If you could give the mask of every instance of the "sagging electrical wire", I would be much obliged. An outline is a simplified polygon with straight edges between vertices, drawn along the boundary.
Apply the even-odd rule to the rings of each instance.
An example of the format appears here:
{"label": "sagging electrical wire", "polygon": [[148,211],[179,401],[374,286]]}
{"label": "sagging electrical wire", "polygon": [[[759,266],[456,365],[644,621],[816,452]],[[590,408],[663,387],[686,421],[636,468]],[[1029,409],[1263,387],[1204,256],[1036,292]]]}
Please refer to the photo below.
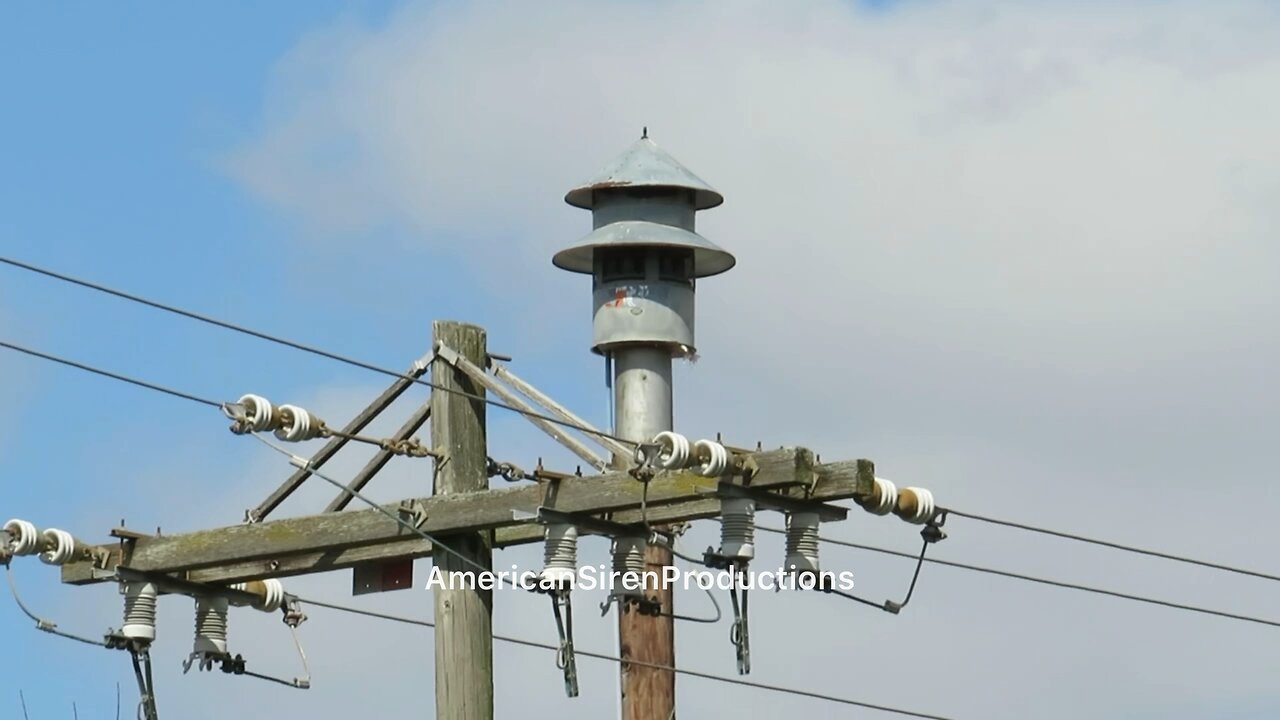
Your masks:
{"label": "sagging electrical wire", "polygon": [[64,631],[58,628],[57,623],[43,618],[33,612],[23,601],[20,596],[12,568],[8,558],[0,554],[0,563],[5,566],[7,580],[13,598],[20,611],[34,622],[36,629],[63,638],[98,647],[107,647],[106,639],[93,639]]}
{"label": "sagging electrical wire", "polygon": [[[20,596],[11,562],[15,555],[37,555],[47,564],[61,565],[80,552],[81,543],[65,531],[50,528],[40,532],[31,522],[11,518],[0,531],[0,564],[4,565],[11,594],[20,611],[32,620],[38,630],[82,643],[111,650],[128,650],[139,687],[138,719],[149,720],[156,718],[154,681],[152,677],[150,647],[156,636],[156,611],[160,587],[146,579],[121,580],[124,599],[124,622],[119,631],[111,631],[100,640],[69,633],[58,628],[57,624],[38,615],[27,606]],[[284,623],[289,626],[306,675],[290,681],[246,670],[244,659],[238,655],[233,657],[226,653],[226,600],[210,603],[202,596],[197,598],[196,652],[184,665],[184,673],[199,656],[203,670],[215,660],[222,662],[222,670],[302,689],[310,687],[310,669],[295,629],[306,618],[297,607],[285,607]],[[278,581],[268,580],[262,602],[253,604],[264,612],[279,609],[284,603],[284,592]],[[236,590],[245,590],[244,586],[234,586]]]}
{"label": "sagging electrical wire", "polygon": [[[1280,627],[1280,620],[1274,620],[1185,604],[1101,588],[953,561],[927,557],[922,562],[974,572],[1039,584],[1062,589],[1073,590],[1184,611],[1274,627]],[[829,544],[914,560],[919,557],[915,554],[822,536],[821,541]],[[778,534],[786,534],[782,529],[762,526],[757,526],[758,530]]]}
{"label": "sagging electrical wire", "polygon": [[[702,559],[693,557],[679,550],[675,534],[667,535],[655,532],[650,535],[651,539],[656,541],[656,543],[671,552],[673,556],[694,565],[706,567]],[[689,616],[671,613],[661,613],[662,616],[669,617],[675,620],[708,624],[719,623],[723,616],[721,608],[712,590],[708,588],[703,588],[713,606],[714,616],[709,618]]]}
{"label": "sagging electrical wire", "polygon": [[[5,566],[7,580],[13,598],[20,611],[33,621],[37,629],[63,638],[105,649],[125,649],[129,651],[139,689],[138,720],[158,720],[149,651],[150,641],[144,638],[139,640],[131,639],[112,633],[100,639],[93,639],[60,630],[55,623],[36,615],[23,601],[18,590],[11,562],[12,557],[15,553],[13,545],[17,545],[17,554],[30,554],[38,549],[29,541],[35,527],[25,521],[11,520],[6,525],[6,530],[0,534],[9,538],[0,551],[0,563]],[[126,598],[126,628],[131,618],[139,618],[143,616],[131,613],[138,599],[134,596]],[[145,616],[149,611],[150,622],[154,625],[154,604],[138,610]],[[47,562],[57,559],[65,561],[59,548],[53,550],[54,555],[49,558],[41,557]],[[9,529],[19,529],[19,537],[14,538]],[[149,598],[154,601],[154,594]],[[130,600],[136,601],[132,606]]]}
{"label": "sagging electrical wire", "polygon": [[190,319],[373,372],[406,380],[427,387],[451,393],[479,402],[572,429],[582,433],[615,441],[634,448],[638,443],[618,436],[571,422],[549,415],[515,407],[479,394],[456,388],[452,388],[386,368],[242,326],[92,282],[43,268],[11,258],[0,256],[0,262],[21,269]]}
{"label": "sagging electrical wire", "polygon": [[[281,405],[291,419],[289,425],[279,428],[277,434],[282,439],[297,441],[320,438],[337,437],[380,447],[396,454],[420,457],[432,456],[433,452],[410,440],[398,441],[370,437],[329,428],[304,409],[289,405]],[[125,375],[4,341],[0,341],[0,347],[125,383],[203,405],[217,408],[230,416],[230,408],[237,403],[222,402]]]}
{"label": "sagging electrical wire", "polygon": [[956,516],[976,521],[1050,536],[1156,558],[1273,581],[1280,581],[1280,576],[1239,567],[1201,560],[1179,555],[1152,550],[1041,527],[959,511],[949,508],[945,511]]}
{"label": "sagging electrical wire", "polygon": [[[632,447],[639,446],[637,442],[550,416],[525,412],[494,400],[453,388],[439,387],[435,384],[394,371],[197,313],[34,265],[12,258],[0,256],[0,263],[201,322],[370,371],[406,380],[515,412],[532,416],[591,435],[609,439]],[[970,519],[1036,532],[1139,554],[1280,582],[1280,576],[1126,545],[948,509],[952,514]],[[0,340],[0,346],[22,353],[191,401],[214,407],[221,407],[223,403],[117,374]]]}
{"label": "sagging electrical wire", "polygon": [[[576,654],[586,657],[617,663],[623,663],[728,684],[823,701],[831,703],[852,706],[926,720],[955,720],[945,716],[914,711],[784,686],[763,683],[682,668],[672,665],[653,663],[601,653],[577,649]],[[393,622],[431,628],[436,627],[434,622],[398,616],[306,598],[298,597],[299,602],[333,610]],[[559,652],[559,645],[496,634],[491,635],[495,641]]]}
{"label": "sagging electrical wire", "polygon": [[[822,591],[832,594],[895,614],[899,614],[909,603],[916,587],[928,548],[933,544],[946,538],[946,534],[941,528],[945,523],[947,514],[943,511],[933,515],[921,532],[923,542],[919,553],[916,559],[916,564],[908,590],[903,600],[899,602],[887,599],[880,603],[840,590],[829,584],[821,587]],[[822,541],[821,537],[815,536],[815,540]]]}
{"label": "sagging electrical wire", "polygon": [[77,369],[104,377],[208,406],[220,408],[222,403],[206,398],[98,368],[75,361],[4,341],[0,341],[0,347],[41,359]]}

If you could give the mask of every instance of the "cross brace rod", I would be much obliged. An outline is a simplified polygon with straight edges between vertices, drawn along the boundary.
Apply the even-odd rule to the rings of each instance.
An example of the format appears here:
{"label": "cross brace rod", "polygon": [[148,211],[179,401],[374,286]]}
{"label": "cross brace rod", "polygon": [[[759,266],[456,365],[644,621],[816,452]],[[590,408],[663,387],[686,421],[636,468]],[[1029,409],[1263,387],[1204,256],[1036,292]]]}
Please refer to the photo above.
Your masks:
{"label": "cross brace rod", "polygon": [[[492,362],[493,374],[506,382],[564,421],[591,431],[598,431],[595,427],[563,406],[531,384],[516,375],[500,363]],[[588,434],[589,438],[609,450],[612,454],[623,457],[632,457],[632,450],[618,441],[600,434]]]}
{"label": "cross brace rod", "polygon": [[500,397],[503,401],[524,411],[524,415],[530,422],[556,440],[597,470],[603,470],[608,466],[608,462],[593,451],[583,443],[567,433],[564,429],[542,418],[536,416],[537,410],[515,393],[490,376],[482,369],[443,344],[437,347],[437,352],[440,357],[463,372],[474,381]]}
{"label": "cross brace rod", "polygon": [[[371,459],[361,468],[347,485],[347,489],[341,492],[325,507],[325,512],[336,512],[344,510],[355,497],[352,492],[360,492],[372,479],[396,454],[388,449],[379,449]],[[419,430],[430,416],[431,405],[429,401],[421,406],[397,431],[392,439],[396,441],[406,440]]]}
{"label": "cross brace rod", "polygon": [[[344,435],[358,434],[362,430],[415,383],[410,378],[418,379],[428,371],[433,353],[429,353],[414,362],[403,377],[398,378],[342,429]],[[311,475],[311,470],[299,469],[292,474],[258,506],[246,511],[246,520],[251,523],[261,522],[305,482]],[[308,468],[318,469],[339,452],[349,441],[348,437],[334,436],[311,457]]]}

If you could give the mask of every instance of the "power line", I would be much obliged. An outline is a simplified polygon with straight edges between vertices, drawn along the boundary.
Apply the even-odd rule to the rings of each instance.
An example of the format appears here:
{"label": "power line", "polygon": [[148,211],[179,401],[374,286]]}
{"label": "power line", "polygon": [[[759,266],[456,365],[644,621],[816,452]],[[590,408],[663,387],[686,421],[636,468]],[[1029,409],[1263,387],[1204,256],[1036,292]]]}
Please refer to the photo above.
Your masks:
{"label": "power line", "polygon": [[222,403],[195,395],[91,366],[82,363],[0,340],[0,346],[12,350],[31,356],[85,371],[94,374],[204,405],[220,408]]}
{"label": "power line", "polygon": [[[253,436],[271,449],[288,457],[294,465],[348,493],[394,520],[401,525],[431,543],[433,548],[438,548],[477,568],[482,572],[489,572],[488,568],[478,565],[414,525],[405,521],[355,490],[351,489],[316,469],[311,461],[296,455],[254,434]],[[194,395],[115,373],[74,361],[1,341],[0,347],[6,347],[39,358],[62,364],[112,379],[205,405],[221,408],[224,404]],[[28,612],[42,630],[94,644],[98,643],[64,633],[55,629],[54,625],[46,622]],[[15,600],[17,595],[14,587]]]}
{"label": "power line", "polygon": [[[719,682],[815,699],[838,704],[849,705],[928,720],[954,720],[948,717],[918,712],[778,685],[757,682],[631,659],[624,660],[616,656],[575,649],[576,655],[614,662],[631,664]],[[344,612],[395,622],[433,628],[435,624],[429,621],[398,616],[297,597],[299,602]],[[493,640],[529,647],[560,651],[559,646],[515,637],[493,634]]]}
{"label": "power line", "polygon": [[[1280,627],[1280,622],[1104,589],[1031,576],[1000,570],[925,557],[926,562],[1053,586],[1098,594],[1181,610],[1248,622]],[[1280,577],[1236,567],[1218,564],[1037,527],[946,509],[949,514],[976,520],[1159,558],[1271,580],[1280,580]],[[222,403],[195,395],[3,341],[0,346],[35,357],[207,406],[222,408]],[[821,541],[853,548],[917,559],[915,555],[823,537]],[[758,527],[761,531],[783,533],[778,528]],[[320,476],[332,484],[337,482],[329,478]],[[436,542],[448,553],[449,547]],[[292,456],[281,448],[274,449]],[[312,474],[321,475],[313,469]]]}
{"label": "power line", "polygon": [[[218,408],[224,408],[223,403],[132,377],[123,375],[75,361],[3,341],[0,341],[0,347],[11,349],[38,358],[43,359],[130,384],[201,404]],[[329,429],[329,436],[362,443],[382,446],[383,440]]]}
{"label": "power line", "polygon": [[[1280,622],[1252,616],[1243,615],[1207,608],[1177,603],[1169,601],[1084,585],[1033,576],[1002,570],[929,557],[925,557],[924,562],[1056,587],[1091,593],[1180,610],[1275,627],[1280,627]],[[918,556],[914,554],[820,536],[820,541],[835,545],[864,550],[918,561]],[[785,530],[769,527],[757,526],[757,530],[785,535]]]}
{"label": "power line", "polygon": [[433,552],[437,548],[446,552],[464,563],[472,566],[482,573],[490,573],[492,568],[486,568],[441,542],[436,538],[422,530],[416,525],[393,513],[358,491],[347,487],[341,483],[316,469],[311,461],[296,455],[256,434],[252,436],[269,448],[289,458],[292,465],[300,468],[346,492],[394,521],[402,527],[416,534],[431,544]]}
{"label": "power line", "polygon": [[363,369],[406,380],[427,387],[451,393],[526,416],[539,419],[589,435],[610,439],[634,447],[636,442],[552,416],[520,408],[467,391],[443,386],[393,370],[332,352],[192,311],[156,301],[103,285],[43,268],[11,258],[0,256],[0,262],[8,265],[183,317]]}
{"label": "power line", "polygon": [[[1181,610],[1272,626],[1280,627],[1280,622],[1093,587],[938,559],[924,558],[926,562],[1063,588],[1098,594]],[[1280,581],[1280,577],[1259,572],[1086,537],[947,509],[948,513],[956,516],[1140,554],[1270,580]],[[35,357],[203,405],[221,408],[222,403],[195,395],[3,341],[0,346]],[[821,541],[858,549],[916,559],[915,555],[823,537]],[[315,470],[310,472],[341,488],[346,488]],[[776,528],[758,527],[762,531],[780,533],[785,532]],[[446,545],[435,542],[443,551],[452,552]],[[276,450],[292,457],[292,453],[272,446]],[[372,507],[381,508],[374,503],[368,502]]]}
{"label": "power line", "polygon": [[1274,581],[1280,581],[1280,576],[1242,568],[1131,546],[1123,544],[1035,526],[958,511],[947,508],[945,512],[952,515],[987,523],[1109,548],[1162,559]]}

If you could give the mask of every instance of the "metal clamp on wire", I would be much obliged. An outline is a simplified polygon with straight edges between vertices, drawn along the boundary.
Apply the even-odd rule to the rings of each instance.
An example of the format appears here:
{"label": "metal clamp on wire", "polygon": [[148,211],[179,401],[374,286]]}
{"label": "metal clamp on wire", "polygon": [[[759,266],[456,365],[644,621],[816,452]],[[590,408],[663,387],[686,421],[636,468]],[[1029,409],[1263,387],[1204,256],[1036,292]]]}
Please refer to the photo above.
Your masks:
{"label": "metal clamp on wire", "polygon": [[236,403],[223,403],[220,410],[233,421],[229,429],[236,434],[245,434],[272,431],[278,439],[293,442],[300,442],[329,436],[333,434],[322,420],[300,406],[285,404],[276,407],[264,397],[254,394],[244,394]]}
{"label": "metal clamp on wire", "polygon": [[286,595],[284,604],[281,609],[283,614],[282,620],[285,625],[293,629],[298,627],[308,619],[301,609],[301,604],[297,597],[290,595]]}
{"label": "metal clamp on wire", "polygon": [[279,418],[274,406],[264,397],[254,394],[244,394],[236,403],[224,403],[221,407],[224,414],[233,421],[229,429],[236,434],[245,434],[270,430],[278,426]]}
{"label": "metal clamp on wire", "polygon": [[397,455],[417,458],[430,457],[438,459],[443,458],[443,453],[424,446],[419,438],[412,437],[399,440],[391,439],[380,440],[378,444],[382,449]]}
{"label": "metal clamp on wire", "polygon": [[490,457],[486,459],[486,475],[491,478],[494,477],[500,477],[507,482],[516,482],[531,478],[518,466],[509,462],[499,462]]}
{"label": "metal clamp on wire", "polygon": [[636,479],[642,482],[647,482],[655,476],[658,470],[663,468],[663,449],[661,443],[654,442],[650,443],[641,443],[636,446],[634,457],[634,465],[628,472]]}

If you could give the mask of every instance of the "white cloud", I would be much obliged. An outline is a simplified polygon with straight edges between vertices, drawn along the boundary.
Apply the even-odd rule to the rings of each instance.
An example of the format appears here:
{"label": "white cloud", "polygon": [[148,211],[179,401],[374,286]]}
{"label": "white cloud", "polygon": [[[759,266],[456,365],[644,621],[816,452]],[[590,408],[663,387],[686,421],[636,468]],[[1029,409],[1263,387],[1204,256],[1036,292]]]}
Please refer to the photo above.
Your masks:
{"label": "white cloud", "polygon": [[[679,373],[681,424],[754,440],[810,444],[828,455],[870,454],[890,478],[933,486],[947,503],[1254,565],[1265,564],[1277,532],[1226,508],[1268,508],[1269,447],[1276,431],[1280,253],[1275,241],[1280,187],[1280,24],[1270,3],[920,3],[871,14],[843,4],[565,2],[488,2],[403,9],[382,27],[340,26],[307,38],[282,63],[270,83],[263,131],[227,160],[234,174],[262,198],[332,238],[388,224],[405,225],[432,247],[489,267],[496,300],[513,301],[552,338],[568,332],[541,319],[583,300],[587,288],[549,268],[550,253],[588,230],[587,216],[560,203],[561,194],[625,147],[643,124],[666,149],[727,195],[727,204],[700,217],[703,233],[739,255],[738,269],[700,285],[699,342],[705,361]],[[1268,693],[1262,640],[1250,627],[929,569],[910,611],[893,620],[819,598],[767,597],[757,606],[757,677],[964,717],[1162,716]],[[957,523],[938,553],[1244,611],[1269,612],[1264,588]],[[810,705],[681,681],[681,703],[706,715],[723,702],[769,715]],[[733,672],[722,630],[684,627],[681,662]],[[910,568],[832,551],[832,562],[856,566],[869,592],[889,594]],[[612,704],[561,704],[554,672],[518,697],[592,717]],[[381,662],[358,675],[389,709],[402,697]],[[841,533],[909,540],[909,529],[857,517]]]}

